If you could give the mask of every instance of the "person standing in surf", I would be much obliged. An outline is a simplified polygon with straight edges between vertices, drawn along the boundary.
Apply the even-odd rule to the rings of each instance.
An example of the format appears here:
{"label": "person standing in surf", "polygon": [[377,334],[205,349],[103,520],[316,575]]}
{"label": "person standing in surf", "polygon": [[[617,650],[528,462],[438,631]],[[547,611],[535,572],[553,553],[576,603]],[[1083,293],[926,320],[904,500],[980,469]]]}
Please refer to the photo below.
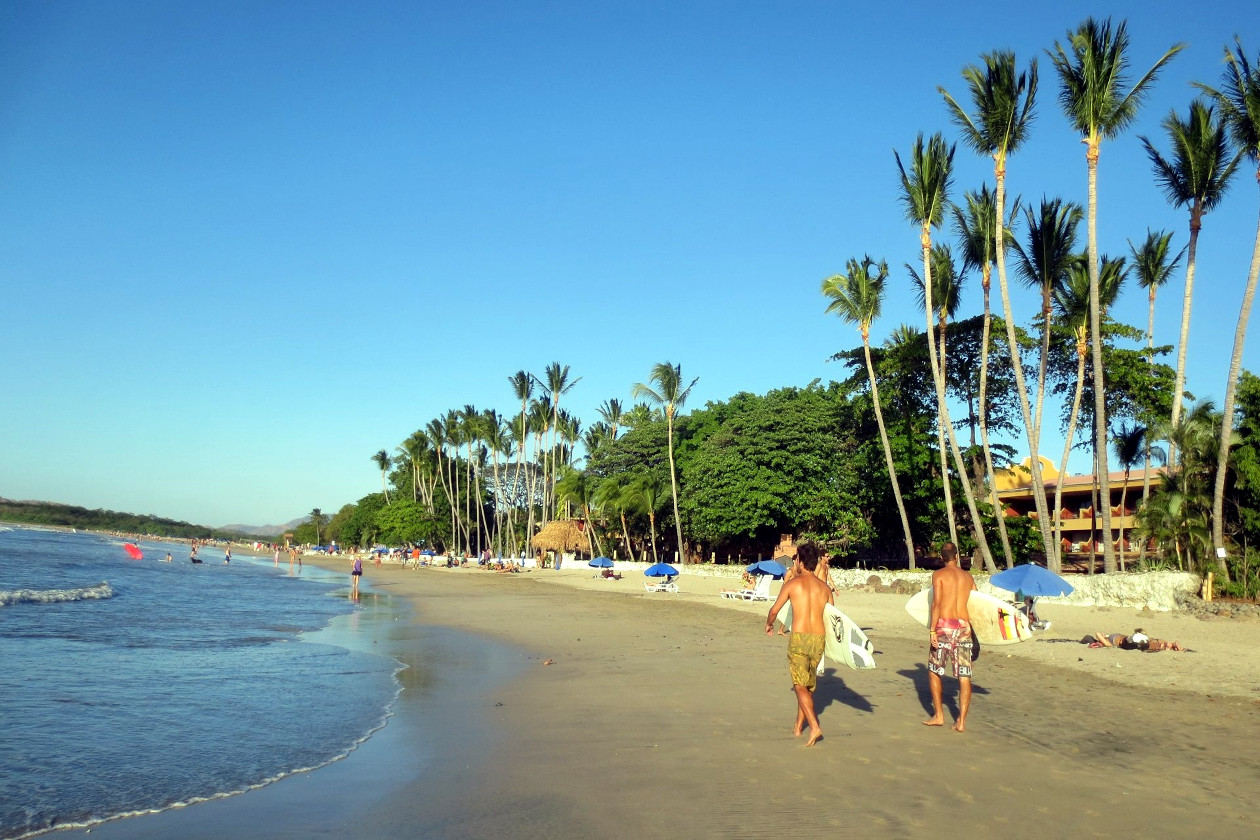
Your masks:
{"label": "person standing in surf", "polygon": [[351,596],[352,600],[358,600],[358,595],[359,585],[360,579],[363,573],[361,557],[356,555],[352,565],[352,591]]}
{"label": "person standing in surf", "polygon": [[811,542],[799,545],[793,564],[794,576],[783,584],[778,597],[770,609],[766,622],[766,635],[773,635],[773,626],[779,612],[790,601],[792,608],[792,631],[789,638],[788,653],[789,670],[798,705],[793,735],[799,737],[807,724],[810,732],[805,746],[810,747],[822,739],[822,733],[814,707],[813,694],[817,680],[816,669],[823,655],[825,626],[823,615],[826,605],[832,602],[832,591],[814,573],[817,567],[820,551],[817,545]]}
{"label": "person standing in surf", "polygon": [[959,567],[957,547],[951,542],[946,542],[941,549],[941,557],[946,566],[935,571],[932,578],[933,598],[929,622],[930,633],[929,648],[929,681],[934,713],[924,724],[928,726],[941,726],[944,722],[942,705],[943,683],[947,662],[952,666],[953,675],[959,682],[959,713],[953,729],[958,732],[964,731],[972,693],[972,658],[973,650],[972,631],[969,620],[968,603],[970,593],[976,589],[974,578]]}

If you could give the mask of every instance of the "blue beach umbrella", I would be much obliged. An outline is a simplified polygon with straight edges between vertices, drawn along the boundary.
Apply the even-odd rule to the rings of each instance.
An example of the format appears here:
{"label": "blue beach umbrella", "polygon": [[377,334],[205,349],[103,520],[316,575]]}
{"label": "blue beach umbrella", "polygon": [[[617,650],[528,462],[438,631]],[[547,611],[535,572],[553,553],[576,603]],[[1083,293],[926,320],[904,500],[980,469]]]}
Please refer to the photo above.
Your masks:
{"label": "blue beach umbrella", "polygon": [[610,568],[614,565],[613,561],[609,558],[601,556],[594,558],[588,562],[588,565],[592,567],[606,568]]}
{"label": "blue beach umbrella", "polygon": [[776,561],[770,560],[760,560],[746,567],[745,571],[757,575],[762,575],[767,574],[772,575],[775,580],[781,579],[786,574],[786,567]]}
{"label": "blue beach umbrella", "polygon": [[656,577],[677,576],[678,572],[673,566],[665,563],[657,563],[647,568],[644,573],[647,576]]}
{"label": "blue beach umbrella", "polygon": [[1033,564],[1024,564],[995,574],[990,579],[991,584],[1002,589],[1038,597],[1051,597],[1069,594],[1075,589],[1057,574],[1041,566]]}

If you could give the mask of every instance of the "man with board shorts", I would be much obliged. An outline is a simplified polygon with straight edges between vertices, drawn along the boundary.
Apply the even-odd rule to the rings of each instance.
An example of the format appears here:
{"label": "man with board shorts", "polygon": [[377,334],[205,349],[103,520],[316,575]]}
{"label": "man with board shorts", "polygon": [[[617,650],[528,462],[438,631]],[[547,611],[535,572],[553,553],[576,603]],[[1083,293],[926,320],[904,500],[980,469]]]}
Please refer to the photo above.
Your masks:
{"label": "man with board shorts", "polygon": [[943,689],[942,678],[945,674],[947,662],[952,664],[953,674],[959,681],[959,715],[953,727],[954,731],[963,732],[972,694],[972,632],[969,621],[968,598],[976,587],[973,577],[959,567],[957,548],[952,542],[946,542],[941,549],[941,557],[946,566],[933,573],[933,598],[930,616],[929,683],[935,714],[923,723],[929,726],[943,726],[942,697]]}
{"label": "man with board shorts", "polygon": [[766,622],[766,635],[773,635],[776,616],[790,600],[793,615],[788,650],[788,664],[797,701],[797,712],[794,730],[794,736],[800,736],[808,723],[810,734],[805,746],[810,747],[823,737],[814,708],[813,693],[816,686],[816,668],[824,651],[825,627],[823,615],[826,605],[832,602],[831,588],[815,576],[820,550],[815,543],[805,543],[798,547],[793,566],[794,576],[783,584],[777,599],[770,609]]}

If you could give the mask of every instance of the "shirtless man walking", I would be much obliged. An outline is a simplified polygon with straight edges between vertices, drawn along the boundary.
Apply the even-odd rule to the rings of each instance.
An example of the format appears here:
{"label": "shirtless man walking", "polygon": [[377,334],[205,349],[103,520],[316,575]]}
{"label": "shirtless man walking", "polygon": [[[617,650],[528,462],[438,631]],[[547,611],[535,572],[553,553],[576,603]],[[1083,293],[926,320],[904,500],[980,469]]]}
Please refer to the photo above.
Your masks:
{"label": "shirtless man walking", "polygon": [[968,600],[970,592],[976,589],[973,577],[959,567],[957,548],[952,542],[946,542],[941,549],[941,557],[945,562],[945,566],[933,573],[933,600],[929,623],[930,630],[929,671],[930,690],[935,714],[923,723],[929,726],[941,726],[944,722],[942,708],[943,678],[947,661],[952,664],[953,674],[959,681],[959,715],[953,727],[954,731],[963,732],[972,694],[972,631],[969,623]]}
{"label": "shirtless man walking", "polygon": [[769,611],[766,622],[766,634],[773,635],[775,618],[788,601],[792,606],[792,632],[789,639],[788,654],[789,669],[797,702],[797,713],[793,735],[800,736],[807,724],[811,732],[805,746],[810,747],[823,737],[814,708],[813,693],[816,686],[816,668],[823,654],[825,629],[823,615],[824,607],[833,600],[830,587],[813,574],[817,567],[820,550],[813,542],[800,545],[793,564],[795,575],[784,583],[776,600]]}

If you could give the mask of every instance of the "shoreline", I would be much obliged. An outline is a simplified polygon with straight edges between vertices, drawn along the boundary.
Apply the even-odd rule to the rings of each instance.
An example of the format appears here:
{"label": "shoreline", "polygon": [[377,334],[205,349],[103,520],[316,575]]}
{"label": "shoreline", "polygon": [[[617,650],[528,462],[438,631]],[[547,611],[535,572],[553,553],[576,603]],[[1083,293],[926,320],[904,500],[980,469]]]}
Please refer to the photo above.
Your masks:
{"label": "shoreline", "polygon": [[[500,834],[511,837],[754,836],[799,831],[802,817],[819,829],[872,837],[936,837],[942,821],[991,833],[1054,820],[1052,835],[1116,836],[1160,825],[1169,837],[1203,830],[1205,818],[1223,837],[1249,836],[1256,827],[1250,798],[1260,778],[1260,761],[1238,748],[1260,733],[1260,662],[1233,653],[1260,647],[1260,621],[1209,622],[1171,614],[1117,608],[1057,606],[1047,609],[1053,636],[1104,621],[1084,631],[1129,631],[1135,619],[1151,633],[1190,642],[1196,654],[1146,654],[1037,642],[985,650],[976,666],[976,692],[967,733],[925,729],[927,683],[918,629],[903,612],[904,596],[840,591],[837,603],[864,627],[876,643],[878,668],[861,672],[828,670],[816,694],[825,739],[807,751],[789,733],[794,708],[783,662],[784,642],[760,632],[767,604],[727,601],[715,595],[726,580],[687,577],[682,595],[644,593],[639,574],[615,582],[591,577],[589,569],[502,575],[474,569],[417,569],[367,565],[364,577],[371,588],[412,602],[414,622],[395,639],[403,649],[449,633],[451,660],[402,692],[407,704],[423,695],[448,702],[436,715],[445,736],[439,772],[399,770],[397,756],[425,749],[421,734],[398,716],[346,760],[230,800],[102,825],[116,837],[319,836],[480,838]],[[460,678],[485,672],[487,649],[519,669],[501,685],[475,692]],[[309,557],[307,561],[348,575],[348,562]],[[330,815],[317,826],[293,817],[308,810]],[[1200,671],[1210,691],[1184,690]],[[946,679],[947,715],[956,687]]]}

